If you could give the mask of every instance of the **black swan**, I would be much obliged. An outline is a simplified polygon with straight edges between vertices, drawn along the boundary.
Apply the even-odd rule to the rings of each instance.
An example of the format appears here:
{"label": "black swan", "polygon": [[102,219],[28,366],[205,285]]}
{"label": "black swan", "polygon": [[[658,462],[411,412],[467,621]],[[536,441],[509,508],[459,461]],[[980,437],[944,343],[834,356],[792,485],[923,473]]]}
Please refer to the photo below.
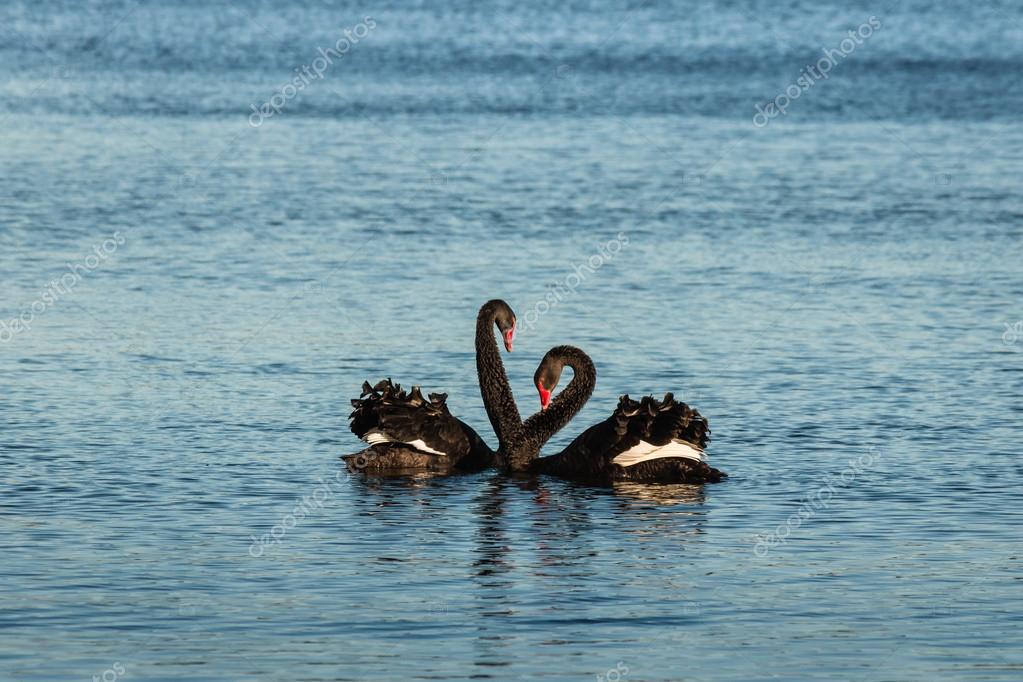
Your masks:
{"label": "black swan", "polygon": [[[371,446],[365,450],[342,458],[351,471],[384,470],[389,471],[423,469],[435,471],[476,471],[497,464],[497,455],[473,429],[450,413],[446,404],[446,394],[431,394],[425,399],[417,386],[407,393],[387,379],[372,387],[366,382],[359,398],[351,401],[354,409],[349,418],[352,432]],[[512,351],[516,317],[505,301],[494,299],[482,306],[477,317],[475,345],[478,375],[482,398],[499,443],[504,443],[518,435],[521,423],[497,344],[494,327],[501,331],[506,351]]]}
{"label": "black swan", "polygon": [[[662,401],[649,396],[637,401],[623,395],[610,418],[587,429],[560,453],[538,459],[539,448],[575,416],[592,394],[596,379],[596,370],[590,358],[580,349],[570,346],[558,346],[548,351],[536,371],[533,380],[540,395],[542,411],[527,419],[516,442],[503,452],[505,467],[512,470],[549,474],[571,479],[604,484],[619,481],[671,483],[700,483],[721,481],[727,474],[708,465],[704,451],[710,432],[707,420],[696,410],[666,394]],[[552,400],[551,395],[566,365],[573,369],[574,376],[565,390]]]}

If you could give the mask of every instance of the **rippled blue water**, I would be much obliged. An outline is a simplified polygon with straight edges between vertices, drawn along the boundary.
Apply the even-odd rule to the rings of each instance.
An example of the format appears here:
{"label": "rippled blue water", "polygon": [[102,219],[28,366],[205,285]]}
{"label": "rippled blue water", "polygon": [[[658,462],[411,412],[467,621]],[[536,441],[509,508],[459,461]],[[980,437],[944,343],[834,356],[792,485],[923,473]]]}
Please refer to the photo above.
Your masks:
{"label": "rippled blue water", "polygon": [[[295,680],[499,679],[744,680],[758,679],[1017,680],[1023,669],[1020,427],[1023,374],[1023,222],[1021,96],[1023,10],[1018,3],[660,2],[386,2],[357,7],[306,7],[298,3],[89,2],[8,2],[0,6],[0,417],[0,679]],[[500,295],[533,327],[523,329],[507,365],[523,413],[536,409],[531,373],[547,347],[571,342],[590,352],[600,372],[595,396],[550,451],[611,412],[618,394],[673,391],[711,418],[711,461],[732,476],[715,486],[586,488],[554,479],[514,480],[492,472],[458,478],[364,479],[344,475],[337,457],[359,448],[346,426],[348,402],[365,379],[391,378],[451,393],[451,407],[492,441],[475,380],[472,340],[476,308]],[[754,114],[873,15],[881,26],[766,125],[754,125]],[[250,116],[348,30],[364,35],[263,122]],[[586,276],[549,311],[540,301],[575,271]],[[623,248],[589,272],[583,266],[614,238]]]}

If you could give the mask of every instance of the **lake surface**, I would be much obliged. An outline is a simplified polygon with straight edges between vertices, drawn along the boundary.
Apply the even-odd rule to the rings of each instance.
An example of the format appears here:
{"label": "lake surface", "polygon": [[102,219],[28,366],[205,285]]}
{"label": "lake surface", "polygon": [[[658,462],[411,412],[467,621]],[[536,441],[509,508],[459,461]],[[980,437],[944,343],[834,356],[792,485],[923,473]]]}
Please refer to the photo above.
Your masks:
{"label": "lake surface", "polygon": [[[0,7],[0,492],[0,680],[43,680],[750,680],[755,679],[1018,680],[1023,672],[1023,464],[1019,423],[1023,417],[1023,125],[1023,9],[1017,3],[454,2],[441,9],[412,1],[311,9],[297,3],[13,2]],[[611,413],[618,395],[674,392],[710,418],[712,463],[732,475],[722,485],[590,488],[550,478],[514,479],[497,474],[381,480],[347,476],[337,458],[360,448],[345,421],[363,380],[387,378],[450,394],[449,405],[493,444],[474,375],[473,336],[476,309],[492,296],[508,299],[524,325],[506,365],[523,415],[537,409],[532,370],[552,344],[582,346],[599,368],[595,396],[546,453]],[[753,117],[864,24],[872,32],[772,118]],[[581,281],[552,306],[543,304],[550,287],[582,271]],[[336,50],[321,77],[314,77],[319,48]]]}

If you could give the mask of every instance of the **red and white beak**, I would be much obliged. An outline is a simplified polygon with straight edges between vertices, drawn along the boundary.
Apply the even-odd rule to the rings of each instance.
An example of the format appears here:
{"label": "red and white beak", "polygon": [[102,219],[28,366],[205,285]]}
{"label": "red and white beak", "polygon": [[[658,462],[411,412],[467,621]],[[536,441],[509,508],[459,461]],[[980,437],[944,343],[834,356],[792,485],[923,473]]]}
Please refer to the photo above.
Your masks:
{"label": "red and white beak", "polygon": [[546,410],[551,401],[551,391],[547,390],[543,388],[542,384],[537,384],[537,388],[540,396],[541,406],[542,410]]}
{"label": "red and white beak", "polygon": [[507,352],[513,352],[513,342],[515,334],[515,328],[514,326],[504,333],[504,344]]}

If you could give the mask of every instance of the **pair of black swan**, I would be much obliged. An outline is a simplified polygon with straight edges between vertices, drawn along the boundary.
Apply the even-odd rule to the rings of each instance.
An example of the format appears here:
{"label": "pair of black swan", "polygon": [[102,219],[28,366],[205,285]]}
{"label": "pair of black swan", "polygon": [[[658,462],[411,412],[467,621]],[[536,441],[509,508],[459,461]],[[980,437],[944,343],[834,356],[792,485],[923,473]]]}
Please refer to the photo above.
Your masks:
{"label": "pair of black swan", "polygon": [[[417,386],[407,393],[388,379],[372,387],[365,382],[361,397],[352,401],[351,430],[371,446],[357,454],[344,457],[349,469],[365,471],[476,471],[495,465],[511,472],[542,473],[580,481],[606,484],[618,481],[673,483],[718,482],[727,475],[707,464],[705,450],[710,432],[706,418],[668,393],[662,401],[648,396],[637,402],[623,395],[610,418],[587,429],[559,454],[539,458],[541,447],[579,412],[593,392],[596,380],[595,365],[583,351],[571,346],[556,346],[547,352],[533,376],[543,409],[522,422],[498,350],[494,327],[501,332],[507,352],[512,350],[516,315],[503,300],[491,300],[480,309],[476,329],[477,368],[482,398],[499,443],[495,453],[472,428],[449,413],[445,394],[431,394],[425,399]],[[552,400],[552,395],[566,366],[574,371],[568,386]]]}

